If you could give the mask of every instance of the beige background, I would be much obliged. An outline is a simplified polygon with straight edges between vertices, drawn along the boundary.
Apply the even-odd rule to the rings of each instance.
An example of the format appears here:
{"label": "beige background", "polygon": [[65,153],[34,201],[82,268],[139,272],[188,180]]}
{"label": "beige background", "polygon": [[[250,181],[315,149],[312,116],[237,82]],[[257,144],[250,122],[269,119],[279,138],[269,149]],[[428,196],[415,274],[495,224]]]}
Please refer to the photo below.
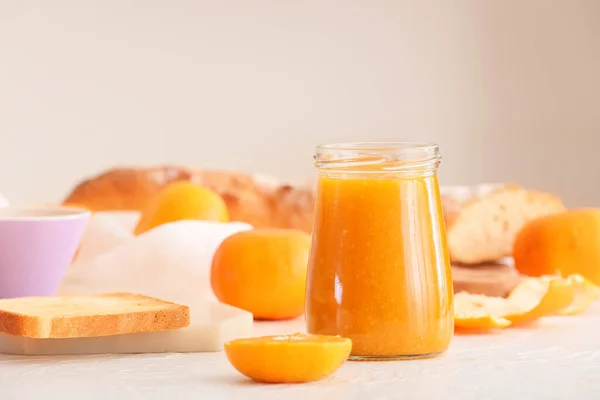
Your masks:
{"label": "beige background", "polygon": [[559,193],[570,206],[600,205],[600,171],[597,161],[600,143],[600,0],[447,0],[433,1],[317,0],[295,1],[257,0],[52,1],[0,0],[0,191],[15,202],[59,200],[80,178],[116,164],[146,164],[174,162],[202,167],[245,169],[293,180],[310,175],[313,147],[322,142],[357,140],[430,140],[439,142],[444,156],[441,173],[444,184],[470,184],[485,181],[511,181]]}

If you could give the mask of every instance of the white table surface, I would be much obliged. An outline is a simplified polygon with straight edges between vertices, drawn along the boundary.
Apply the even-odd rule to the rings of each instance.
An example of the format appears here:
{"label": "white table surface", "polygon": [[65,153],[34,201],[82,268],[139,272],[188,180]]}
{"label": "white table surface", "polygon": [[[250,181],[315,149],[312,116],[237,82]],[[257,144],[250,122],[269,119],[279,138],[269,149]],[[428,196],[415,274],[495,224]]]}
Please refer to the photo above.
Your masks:
{"label": "white table surface", "polygon": [[[495,334],[455,336],[449,352],[440,357],[427,360],[395,362],[348,362],[331,378],[316,383],[291,385],[267,385],[254,383],[240,375],[229,364],[224,353],[72,357],[24,357],[0,355],[0,400],[44,399],[77,400],[114,399],[119,400],[156,399],[282,399],[286,400],[347,399],[438,399],[449,400],[491,399],[514,400],[541,399],[600,399],[600,304],[596,303],[584,315],[547,318],[536,328],[511,329]],[[289,322],[260,324],[255,328],[255,335],[289,333],[303,330],[303,320]]]}

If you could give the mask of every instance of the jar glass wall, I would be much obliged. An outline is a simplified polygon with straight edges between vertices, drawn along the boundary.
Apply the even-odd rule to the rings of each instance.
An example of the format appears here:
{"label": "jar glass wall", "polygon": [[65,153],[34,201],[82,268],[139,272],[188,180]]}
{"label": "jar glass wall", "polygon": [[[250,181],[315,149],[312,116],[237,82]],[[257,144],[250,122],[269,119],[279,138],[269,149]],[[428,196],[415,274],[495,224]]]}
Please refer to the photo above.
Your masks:
{"label": "jar glass wall", "polygon": [[395,359],[425,357],[441,353],[447,349],[453,334],[453,292],[438,182],[436,172],[440,158],[437,145],[424,143],[352,143],[319,146],[315,157],[318,170],[317,198],[307,284],[306,322],[308,333],[338,335],[353,339],[352,359]]}

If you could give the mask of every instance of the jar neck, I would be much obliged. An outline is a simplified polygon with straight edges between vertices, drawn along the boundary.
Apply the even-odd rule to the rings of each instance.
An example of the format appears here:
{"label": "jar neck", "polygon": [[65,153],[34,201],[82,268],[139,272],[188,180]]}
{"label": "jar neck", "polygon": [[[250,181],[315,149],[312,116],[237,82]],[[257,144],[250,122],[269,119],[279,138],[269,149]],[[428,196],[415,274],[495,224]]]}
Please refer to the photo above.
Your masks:
{"label": "jar neck", "polygon": [[315,165],[321,174],[368,175],[376,176],[393,174],[404,175],[430,175],[435,173],[441,160],[438,145],[431,143],[405,142],[358,142],[354,143],[342,143],[317,146],[315,157]]}

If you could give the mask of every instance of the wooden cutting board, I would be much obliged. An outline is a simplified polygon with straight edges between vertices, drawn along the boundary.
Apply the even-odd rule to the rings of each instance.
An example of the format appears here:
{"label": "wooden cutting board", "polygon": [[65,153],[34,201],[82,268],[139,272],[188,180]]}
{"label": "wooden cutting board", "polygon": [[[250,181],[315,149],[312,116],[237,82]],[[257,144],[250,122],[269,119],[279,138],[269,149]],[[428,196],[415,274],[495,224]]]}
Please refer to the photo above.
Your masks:
{"label": "wooden cutting board", "polygon": [[493,263],[469,266],[455,265],[452,266],[453,281],[455,293],[465,292],[490,296],[504,297],[520,282],[521,278],[519,274],[509,262],[504,263]]}

